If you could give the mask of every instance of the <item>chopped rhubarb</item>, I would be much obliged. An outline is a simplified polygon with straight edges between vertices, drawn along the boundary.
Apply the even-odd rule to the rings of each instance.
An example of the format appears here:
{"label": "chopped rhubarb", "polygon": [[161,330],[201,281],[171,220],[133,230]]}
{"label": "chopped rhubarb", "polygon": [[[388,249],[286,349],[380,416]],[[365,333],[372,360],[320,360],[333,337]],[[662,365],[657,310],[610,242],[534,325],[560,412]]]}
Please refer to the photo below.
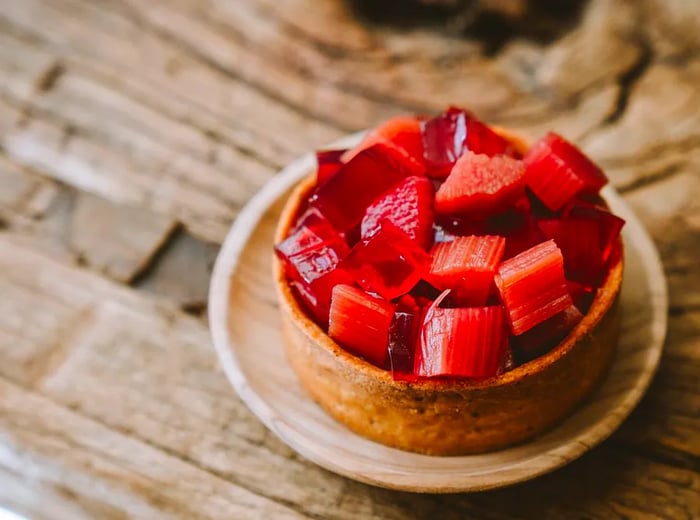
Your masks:
{"label": "chopped rhubarb", "polygon": [[466,213],[472,215],[489,215],[506,209],[513,203],[524,195],[524,182],[525,166],[522,161],[506,156],[489,157],[485,155],[467,152],[455,164],[449,176],[436,193],[435,202],[435,208],[438,213],[446,214],[457,213]]}
{"label": "chopped rhubarb", "polygon": [[310,205],[318,209],[339,232],[346,232],[360,223],[369,205],[379,196],[407,177],[414,174],[405,161],[394,149],[382,144],[376,144],[358,153],[323,185],[319,187],[310,200]]}
{"label": "chopped rhubarb", "polygon": [[388,358],[389,366],[392,376],[395,380],[410,380],[414,379],[413,373],[415,349],[420,336],[421,324],[421,316],[418,308],[417,311],[409,313],[405,312],[396,312],[389,331]]}
{"label": "chopped rhubarb", "polygon": [[400,229],[424,249],[430,248],[433,237],[433,190],[432,183],[427,178],[413,176],[407,178],[398,185],[372,203],[367,210],[361,224],[361,234],[363,238],[367,238],[376,233],[384,220],[388,220]]}
{"label": "chopped rhubarb", "polygon": [[575,196],[580,193],[597,193],[608,181],[603,172],[584,154],[576,147],[557,134],[550,132],[543,138],[533,145],[523,160],[527,166],[527,171],[525,181],[527,185],[542,202],[550,209],[556,211],[560,209]]}
{"label": "chopped rhubarb", "polygon": [[320,186],[324,184],[340,170],[344,163],[341,158],[347,150],[325,150],[316,152],[317,168],[317,186]]}
{"label": "chopped rhubarb", "polygon": [[333,288],[328,332],[329,336],[351,351],[379,367],[383,368],[386,362],[390,327],[394,316],[394,306],[388,301],[371,296],[359,289],[348,285],[338,285]]}
{"label": "chopped rhubarb", "polygon": [[344,154],[343,159],[346,163],[360,152],[378,143],[394,148],[399,153],[404,156],[406,161],[411,163],[416,175],[421,175],[425,173],[425,168],[423,160],[423,148],[420,121],[414,117],[401,116],[393,118],[376,128],[368,132],[359,145]]}
{"label": "chopped rhubarb", "polygon": [[429,263],[429,255],[412,239],[388,220],[384,220],[379,231],[355,245],[341,266],[352,274],[357,282],[366,290],[380,295],[387,299],[393,299],[409,292],[422,277]]}
{"label": "chopped rhubarb", "polygon": [[515,337],[513,342],[515,347],[520,351],[526,354],[528,358],[541,355],[545,353],[555,346],[566,337],[576,324],[580,322],[583,316],[580,310],[576,306],[572,305],[519,336]]}
{"label": "chopped rhubarb", "polygon": [[468,306],[480,306],[486,303],[496,270],[503,256],[507,240],[499,236],[470,236],[459,237],[452,241],[436,244],[432,251],[432,261],[426,279],[438,289],[452,289],[451,298],[457,305]]}
{"label": "chopped rhubarb", "polygon": [[544,235],[548,238],[553,239],[562,251],[564,258],[564,265],[567,278],[591,286],[596,286],[600,284],[605,271],[604,267],[609,259],[624,224],[623,220],[604,209],[584,203],[576,203],[568,208],[562,218],[541,219],[538,224]]}
{"label": "chopped rhubarb", "polygon": [[458,376],[474,378],[485,378],[497,375],[502,368],[508,348],[508,336],[503,309],[500,305],[490,307],[456,308],[445,309],[435,308],[428,311],[425,317],[419,346],[416,350],[414,365],[414,374],[424,377],[447,376]]}
{"label": "chopped rhubarb", "polygon": [[275,247],[276,254],[283,261],[287,275],[295,283],[298,294],[323,325],[327,320],[332,288],[338,283],[347,283],[352,281],[350,274],[343,269],[338,268],[339,263],[350,251],[343,239],[323,216],[316,212],[310,211],[301,220],[301,225],[287,238]]}
{"label": "chopped rhubarb", "polygon": [[495,132],[471,114],[459,108],[451,107],[445,113],[421,123],[424,159],[430,176],[443,179],[447,177],[457,160],[467,151],[491,156],[499,154],[516,154],[510,142]]}
{"label": "chopped rhubarb", "polygon": [[549,240],[531,248],[516,256],[503,262],[499,267],[495,277],[495,281],[508,314],[512,332],[516,335],[520,335],[565,309],[573,304],[564,275],[562,252],[553,241]]}

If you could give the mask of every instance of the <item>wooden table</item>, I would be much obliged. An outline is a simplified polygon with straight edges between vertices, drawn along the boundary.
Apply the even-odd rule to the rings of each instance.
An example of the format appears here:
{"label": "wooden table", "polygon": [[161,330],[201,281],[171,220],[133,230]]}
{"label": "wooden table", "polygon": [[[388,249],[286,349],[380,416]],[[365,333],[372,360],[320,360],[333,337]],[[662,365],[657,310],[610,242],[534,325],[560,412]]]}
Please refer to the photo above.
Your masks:
{"label": "wooden table", "polygon": [[[700,9],[694,1],[595,1],[545,42],[527,38],[530,25],[503,42],[450,35],[436,22],[424,25],[400,12],[396,22],[374,22],[370,13],[339,0],[211,0],[7,0],[0,2],[0,296],[0,504],[34,519],[129,518],[609,518],[700,518]],[[613,182],[647,225],[663,256],[671,297],[669,336],[659,373],[642,404],[610,440],[562,470],[520,486],[476,495],[421,496],[376,489],[331,474],[298,457],[268,432],[238,400],[217,365],[208,334],[205,301],[208,278],[217,247],[240,208],[283,165],[300,153],[400,112],[436,112],[449,103],[463,104],[490,120],[535,136],[552,127],[578,142],[605,167]]]}

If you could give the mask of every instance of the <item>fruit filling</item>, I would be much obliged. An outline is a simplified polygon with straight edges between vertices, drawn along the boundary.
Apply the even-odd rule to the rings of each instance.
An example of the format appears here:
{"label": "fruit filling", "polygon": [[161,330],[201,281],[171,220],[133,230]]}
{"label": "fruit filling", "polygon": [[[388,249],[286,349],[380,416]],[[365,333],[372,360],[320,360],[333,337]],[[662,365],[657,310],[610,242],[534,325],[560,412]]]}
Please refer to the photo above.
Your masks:
{"label": "fruit filling", "polygon": [[291,289],[311,319],[344,349],[409,384],[422,378],[481,379],[493,377],[545,354],[563,341],[586,315],[610,269],[622,254],[620,234],[625,221],[612,214],[598,194],[608,178],[581,150],[556,133],[549,133],[527,150],[463,109],[452,107],[436,117],[397,117],[374,129],[353,149],[318,151],[315,184],[288,235],[274,247]]}

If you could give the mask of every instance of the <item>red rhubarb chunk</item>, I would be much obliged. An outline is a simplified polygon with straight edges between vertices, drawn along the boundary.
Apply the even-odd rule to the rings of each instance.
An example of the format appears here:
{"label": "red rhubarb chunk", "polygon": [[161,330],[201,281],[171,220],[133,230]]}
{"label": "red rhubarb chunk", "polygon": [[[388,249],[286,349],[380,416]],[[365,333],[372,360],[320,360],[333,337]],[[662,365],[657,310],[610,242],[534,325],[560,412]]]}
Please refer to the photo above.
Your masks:
{"label": "red rhubarb chunk", "polygon": [[389,367],[394,380],[411,380],[415,379],[413,373],[415,349],[420,336],[421,324],[421,317],[419,311],[409,313],[405,312],[396,312],[389,331],[388,357]]}
{"label": "red rhubarb chunk", "polygon": [[476,378],[494,377],[502,369],[508,349],[508,336],[503,307],[499,306],[490,307],[456,308],[445,309],[437,308],[429,310],[425,317],[419,346],[416,350],[414,369],[416,375],[424,377],[447,376],[458,376]]}
{"label": "red rhubarb chunk", "polygon": [[553,241],[549,240],[531,248],[516,256],[503,262],[499,267],[495,277],[495,282],[507,311],[513,334],[520,335],[570,306],[573,302],[569,293],[564,276],[562,253]]}
{"label": "red rhubarb chunk", "polygon": [[344,163],[341,158],[347,150],[324,150],[316,152],[317,168],[317,186],[320,186],[324,184],[340,170]]}
{"label": "red rhubarb chunk", "polygon": [[375,144],[357,154],[311,196],[310,204],[321,212],[339,232],[346,232],[360,223],[368,207],[376,198],[396,185],[406,177],[414,174],[400,155],[394,149],[383,144]]}
{"label": "red rhubarb chunk", "polygon": [[543,138],[533,145],[523,160],[527,166],[527,171],[525,181],[527,185],[540,200],[550,209],[556,211],[560,209],[575,196],[580,193],[597,193],[609,181],[601,169],[576,147],[557,134],[550,132]]}
{"label": "red rhubarb chunk", "polygon": [[621,230],[624,224],[623,220],[604,209],[584,203],[577,203],[566,210],[565,215],[559,219],[541,219],[538,224],[543,233],[546,237],[554,240],[561,250],[564,257],[565,272],[568,279],[590,286],[599,286],[605,274],[605,267],[617,242]]}
{"label": "red rhubarb chunk", "polygon": [[451,107],[441,115],[421,123],[424,159],[430,176],[443,179],[447,177],[455,163],[467,150],[480,154],[492,156],[500,154],[507,154],[517,156],[517,154],[509,141],[496,133],[486,125],[471,114],[459,108]]}
{"label": "red rhubarb chunk", "polygon": [[421,133],[420,121],[414,117],[399,116],[391,119],[378,127],[368,132],[359,145],[344,154],[343,159],[346,163],[361,151],[379,143],[393,148],[409,162],[415,175],[421,175],[425,173],[425,166],[423,160],[423,147]]}
{"label": "red rhubarb chunk", "polygon": [[432,250],[432,261],[426,279],[439,290],[452,289],[450,296],[451,300],[461,306],[480,306],[486,304],[490,288],[493,282],[495,272],[503,256],[507,240],[499,236],[469,236],[459,237],[452,241],[436,244]]}
{"label": "red rhubarb chunk", "polygon": [[394,306],[388,301],[371,296],[359,289],[348,285],[337,285],[333,289],[330,311],[329,328],[329,336],[354,353],[364,358],[378,367],[384,368],[386,363],[389,337],[389,329],[394,316]]}
{"label": "red rhubarb chunk", "polygon": [[443,214],[464,213],[472,215],[489,215],[506,209],[517,200],[524,196],[524,182],[525,166],[522,161],[506,156],[489,157],[485,155],[467,152],[455,164],[449,176],[436,193],[435,202],[436,211]]}
{"label": "red rhubarb chunk", "polygon": [[287,275],[295,283],[299,295],[322,325],[327,321],[332,287],[338,283],[346,283],[352,280],[348,272],[338,267],[339,263],[350,252],[349,248],[341,236],[322,215],[315,211],[309,211],[303,216],[297,229],[275,247],[276,254],[283,261]]}
{"label": "red rhubarb chunk", "polygon": [[572,305],[519,336],[515,336],[513,340],[514,347],[522,354],[520,358],[532,359],[549,351],[566,337],[576,324],[580,322],[584,315],[580,311],[576,306]]}
{"label": "red rhubarb chunk", "polygon": [[377,232],[381,226],[383,220],[387,220],[399,228],[420,246],[425,249],[429,248],[432,242],[433,230],[433,189],[431,181],[424,177],[417,177],[413,176],[407,178],[394,188],[382,196],[369,206],[361,224],[361,233],[363,238],[367,238]]}
{"label": "red rhubarb chunk", "polygon": [[385,219],[378,232],[355,245],[341,266],[352,274],[357,282],[367,291],[376,293],[387,299],[393,299],[409,292],[422,277],[430,261],[429,255],[414,241],[402,231]]}

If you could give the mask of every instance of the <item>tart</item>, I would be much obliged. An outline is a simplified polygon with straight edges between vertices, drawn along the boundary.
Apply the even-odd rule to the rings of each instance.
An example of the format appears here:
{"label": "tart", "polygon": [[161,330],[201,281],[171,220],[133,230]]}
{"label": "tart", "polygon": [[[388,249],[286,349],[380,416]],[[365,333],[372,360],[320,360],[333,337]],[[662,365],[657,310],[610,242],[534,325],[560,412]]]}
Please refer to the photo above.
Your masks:
{"label": "tart", "polygon": [[[356,149],[318,152],[318,169],[297,186],[282,211],[275,238],[277,257],[274,274],[283,327],[286,354],[303,387],[331,416],[362,436],[395,448],[432,455],[459,455],[500,449],[540,435],[572,413],[598,386],[612,363],[619,332],[618,299],[624,267],[620,232],[623,222],[608,212],[598,192],[606,180],[602,172],[571,144],[551,132],[531,147],[514,133],[488,126],[463,109],[451,108],[435,118],[396,118],[369,133]],[[303,269],[317,269],[324,265],[322,275],[304,276]]]}

